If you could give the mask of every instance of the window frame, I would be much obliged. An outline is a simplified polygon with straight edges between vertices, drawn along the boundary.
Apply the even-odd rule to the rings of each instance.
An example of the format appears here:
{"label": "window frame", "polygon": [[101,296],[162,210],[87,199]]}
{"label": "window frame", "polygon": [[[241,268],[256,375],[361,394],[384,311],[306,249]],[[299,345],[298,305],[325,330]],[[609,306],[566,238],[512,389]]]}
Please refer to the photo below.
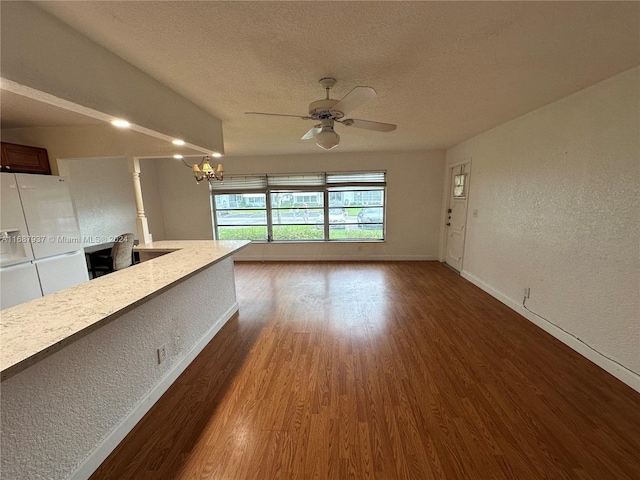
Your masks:
{"label": "window frame", "polygon": [[[259,243],[315,243],[319,242],[360,243],[375,243],[386,242],[386,220],[387,186],[386,170],[374,171],[307,173],[269,174],[258,175],[254,174],[228,176],[229,179],[239,179],[226,189],[224,183],[210,185],[210,199],[214,239],[219,239],[218,207],[216,201],[216,195],[232,195],[261,194],[265,195],[266,238],[252,241]],[[329,221],[329,211],[338,207],[329,204],[330,192],[343,191],[381,191],[381,205],[358,205],[361,209],[368,208],[382,208],[381,233],[381,238],[331,238],[331,225]],[[315,239],[274,239],[274,226],[273,217],[275,213],[272,204],[272,194],[285,192],[289,193],[306,192],[322,193],[323,203],[321,207],[314,207],[314,209],[322,208],[323,220],[323,238]],[[251,186],[244,188],[239,184],[242,178],[252,179]],[[285,181],[279,184],[269,182],[270,178],[277,179],[283,179],[294,178],[293,182]],[[294,183],[296,177],[307,179],[308,183],[302,182],[298,184]],[[369,181],[364,180],[358,181],[357,176],[364,177],[371,176]],[[230,206],[219,209],[223,211],[233,210]],[[262,184],[255,183],[258,178],[264,179]],[[255,225],[236,225],[243,228]],[[342,204],[339,208],[350,208]],[[313,177],[316,177],[316,183],[313,183]],[[350,176],[355,180],[349,181]],[[277,211],[282,207],[275,207]]]}

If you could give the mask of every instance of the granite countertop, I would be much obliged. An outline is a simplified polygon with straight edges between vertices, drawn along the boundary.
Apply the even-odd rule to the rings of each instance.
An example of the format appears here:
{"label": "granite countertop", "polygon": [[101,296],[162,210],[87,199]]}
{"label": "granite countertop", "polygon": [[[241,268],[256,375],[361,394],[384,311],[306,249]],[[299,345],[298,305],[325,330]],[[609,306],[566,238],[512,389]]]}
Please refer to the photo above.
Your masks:
{"label": "granite countertop", "polygon": [[126,312],[172,286],[177,282],[194,274],[212,264],[222,260],[250,244],[250,241],[163,241],[138,245],[135,250],[163,253],[170,253],[38,299],[3,310],[0,314],[0,375],[3,380],[37,362],[41,359]]}

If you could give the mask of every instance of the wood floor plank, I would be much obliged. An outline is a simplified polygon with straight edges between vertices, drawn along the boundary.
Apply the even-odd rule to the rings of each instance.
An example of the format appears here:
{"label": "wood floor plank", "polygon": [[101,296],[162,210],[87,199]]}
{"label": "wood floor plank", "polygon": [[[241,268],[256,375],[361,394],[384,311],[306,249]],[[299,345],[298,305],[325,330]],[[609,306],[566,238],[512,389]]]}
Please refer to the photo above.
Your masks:
{"label": "wood floor plank", "polygon": [[374,479],[387,480],[548,479],[611,480],[640,478],[640,395],[438,262],[340,263],[291,263],[237,263],[236,277],[239,314],[231,319],[91,478],[95,480],[122,479],[238,480],[243,479]]}

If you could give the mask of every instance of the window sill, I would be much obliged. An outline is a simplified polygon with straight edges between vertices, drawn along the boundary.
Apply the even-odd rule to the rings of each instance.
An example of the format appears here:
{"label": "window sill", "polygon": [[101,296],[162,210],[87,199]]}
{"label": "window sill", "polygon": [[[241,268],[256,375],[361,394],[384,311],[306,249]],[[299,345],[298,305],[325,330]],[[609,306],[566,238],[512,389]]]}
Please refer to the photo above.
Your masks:
{"label": "window sill", "polygon": [[252,243],[259,244],[312,244],[325,243],[338,244],[373,243],[386,243],[386,239],[362,239],[344,240],[278,240],[274,241],[258,240],[252,240]]}

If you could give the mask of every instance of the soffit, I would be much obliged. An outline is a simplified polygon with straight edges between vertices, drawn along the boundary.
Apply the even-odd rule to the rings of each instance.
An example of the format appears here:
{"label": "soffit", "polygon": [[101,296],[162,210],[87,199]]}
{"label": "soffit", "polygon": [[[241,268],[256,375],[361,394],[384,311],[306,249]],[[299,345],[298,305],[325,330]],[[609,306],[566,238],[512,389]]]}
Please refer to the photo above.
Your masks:
{"label": "soffit", "polygon": [[103,124],[104,122],[33,99],[4,90],[0,92],[0,128],[4,129],[15,128],[42,127],[55,127],[72,126],[94,124]]}

